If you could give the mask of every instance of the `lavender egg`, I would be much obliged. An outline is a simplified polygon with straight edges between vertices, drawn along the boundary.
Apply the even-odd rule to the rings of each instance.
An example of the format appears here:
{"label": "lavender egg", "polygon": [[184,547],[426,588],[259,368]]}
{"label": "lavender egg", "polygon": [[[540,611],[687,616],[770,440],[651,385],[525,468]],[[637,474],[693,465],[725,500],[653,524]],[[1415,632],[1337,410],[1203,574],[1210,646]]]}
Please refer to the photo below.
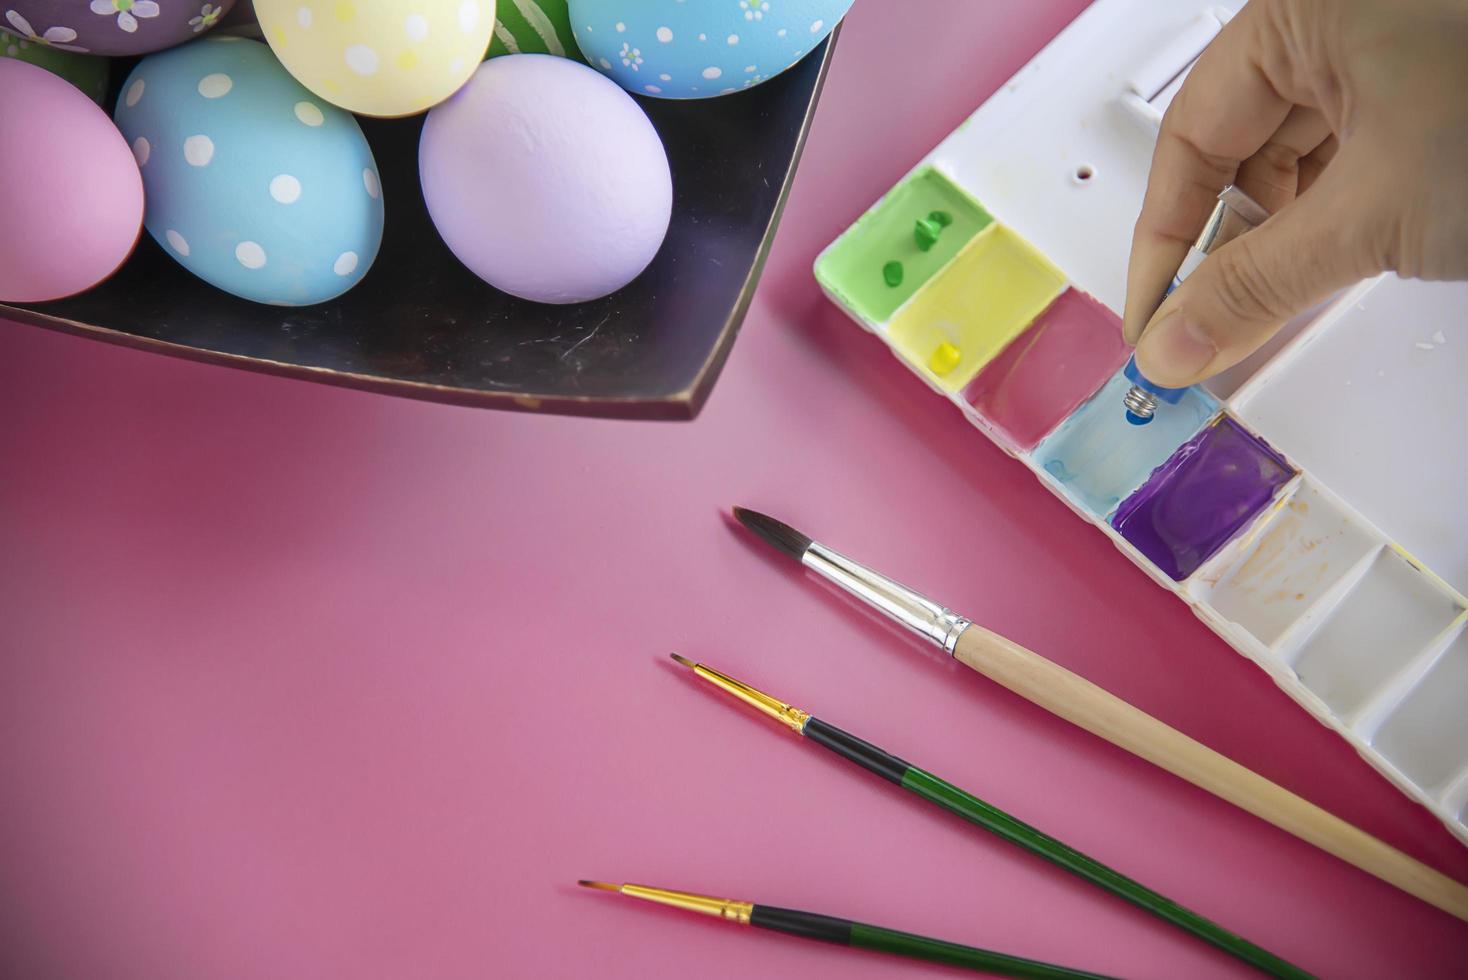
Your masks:
{"label": "lavender egg", "polygon": [[449,249],[477,276],[505,292],[540,303],[577,303],[611,294],[638,276],[654,258],[664,239],[671,215],[672,183],[666,154],[658,134],[639,106],[619,86],[583,64],[550,55],[522,54],[494,58],[483,64],[460,92],[428,113],[419,147],[420,180],[430,216]]}
{"label": "lavender egg", "polygon": [[55,0],[0,0],[0,10],[4,11],[5,29],[31,42],[45,44],[61,50],[111,56],[137,55],[160,50],[185,42],[212,28],[234,6],[234,0]]}

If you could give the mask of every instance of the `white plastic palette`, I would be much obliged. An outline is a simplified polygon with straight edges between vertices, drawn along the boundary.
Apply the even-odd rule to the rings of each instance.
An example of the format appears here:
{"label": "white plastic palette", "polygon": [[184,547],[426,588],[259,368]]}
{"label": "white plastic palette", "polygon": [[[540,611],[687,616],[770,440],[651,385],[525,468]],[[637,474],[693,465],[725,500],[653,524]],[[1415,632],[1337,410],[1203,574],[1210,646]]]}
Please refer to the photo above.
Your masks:
{"label": "white plastic palette", "polygon": [[[1371,763],[1468,841],[1468,537],[1462,509],[1468,472],[1468,283],[1414,283],[1387,276],[1361,285],[1293,322],[1268,346],[1139,429],[1123,427],[1115,313],[1123,305],[1127,256],[1160,118],[1197,56],[1240,4],[1099,0],[921,162],[816,261],[816,276],[832,299],[1071,507],[1325,724],[1339,731]],[[1129,528],[1127,513],[1163,522],[1219,493],[1218,513],[1190,515],[1211,528],[1202,545],[1163,560]],[[1272,478],[1236,489],[1209,476],[1202,458],[1226,442]],[[936,246],[913,245],[914,223],[939,218]]]}

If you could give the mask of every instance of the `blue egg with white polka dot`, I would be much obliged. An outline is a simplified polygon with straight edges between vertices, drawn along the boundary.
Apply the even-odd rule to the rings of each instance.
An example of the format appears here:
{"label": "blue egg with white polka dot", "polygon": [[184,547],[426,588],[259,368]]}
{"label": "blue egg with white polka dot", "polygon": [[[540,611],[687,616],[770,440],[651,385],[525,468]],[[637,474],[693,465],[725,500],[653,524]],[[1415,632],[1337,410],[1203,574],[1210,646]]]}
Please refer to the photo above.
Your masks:
{"label": "blue egg with white polka dot", "polygon": [[113,118],[131,147],[142,173],[146,200],[145,227],[163,249],[190,272],[218,288],[248,300],[283,306],[301,306],[324,302],[350,289],[364,277],[378,254],[385,217],[381,187],[373,155],[354,117],[309,92],[282,67],[266,45],[237,37],[211,36],[142,59],[122,86]]}
{"label": "blue egg with white polka dot", "polygon": [[792,67],[832,32],[854,0],[569,0],[573,35],[588,62],[631,92],[669,99],[696,99],[734,93],[754,86]]}

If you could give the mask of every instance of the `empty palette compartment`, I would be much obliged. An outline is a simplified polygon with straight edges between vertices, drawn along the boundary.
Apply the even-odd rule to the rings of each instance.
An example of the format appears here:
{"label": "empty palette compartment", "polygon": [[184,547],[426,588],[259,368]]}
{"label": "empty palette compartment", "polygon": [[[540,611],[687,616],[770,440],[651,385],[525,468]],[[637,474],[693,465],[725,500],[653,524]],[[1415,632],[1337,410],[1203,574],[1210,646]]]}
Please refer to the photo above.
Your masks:
{"label": "empty palette compartment", "polygon": [[1411,688],[1380,725],[1371,741],[1374,747],[1417,784],[1437,794],[1461,795],[1468,768],[1468,630],[1467,616],[1454,624],[1446,643],[1417,683]]}
{"label": "empty palette compartment", "polygon": [[[1392,691],[1409,682],[1424,656],[1432,657],[1434,646],[1464,611],[1456,593],[1394,548],[1384,548],[1359,572],[1359,578],[1338,596],[1333,608],[1316,618],[1316,623],[1295,649],[1282,652],[1301,682],[1348,723],[1369,723],[1373,706],[1393,701]],[[1459,706],[1468,715],[1468,699]]]}
{"label": "empty palette compartment", "polygon": [[1187,583],[1188,595],[1224,622],[1246,632],[1265,647],[1277,650],[1317,615],[1332,606],[1342,590],[1356,583],[1383,544],[1378,532],[1326,490],[1306,476],[1287,499],[1248,534],[1223,551]]}
{"label": "empty palette compartment", "polygon": [[815,276],[825,291],[869,325],[883,323],[903,304],[950,262],[975,236],[993,222],[991,215],[975,200],[933,166],[919,168],[886,194],[816,259]]}
{"label": "empty palette compartment", "polygon": [[1030,450],[1124,365],[1130,352],[1123,338],[1120,318],[1094,298],[1072,287],[1061,293],[1045,311],[965,386],[961,395],[997,440],[1014,450]]}

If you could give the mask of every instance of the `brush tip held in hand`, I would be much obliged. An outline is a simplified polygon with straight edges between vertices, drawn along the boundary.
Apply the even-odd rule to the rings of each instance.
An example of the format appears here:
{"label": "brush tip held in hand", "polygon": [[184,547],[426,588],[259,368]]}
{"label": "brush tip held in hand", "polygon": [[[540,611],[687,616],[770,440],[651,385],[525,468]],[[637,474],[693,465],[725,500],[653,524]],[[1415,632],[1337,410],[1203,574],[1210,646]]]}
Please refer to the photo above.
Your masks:
{"label": "brush tip held in hand", "polygon": [[811,538],[783,523],[765,515],[736,505],[733,509],[734,516],[742,525],[779,550],[800,561],[813,542]]}
{"label": "brush tip held in hand", "polygon": [[599,881],[582,879],[577,882],[578,886],[594,889],[610,891],[620,891],[620,886],[615,884]]}

